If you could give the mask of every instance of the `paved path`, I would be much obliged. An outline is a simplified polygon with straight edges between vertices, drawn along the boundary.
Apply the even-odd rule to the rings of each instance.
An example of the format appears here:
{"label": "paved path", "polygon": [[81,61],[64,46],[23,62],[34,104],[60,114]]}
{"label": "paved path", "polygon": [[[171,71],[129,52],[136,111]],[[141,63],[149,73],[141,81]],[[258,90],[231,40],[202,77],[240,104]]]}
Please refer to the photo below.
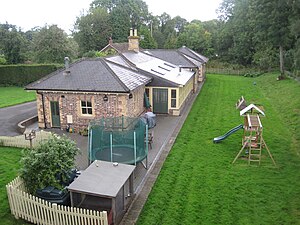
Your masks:
{"label": "paved path", "polygon": [[196,94],[192,95],[184,109],[180,117],[176,117],[179,119],[174,121],[176,123],[170,127],[169,131],[169,135],[164,138],[166,138],[151,166],[144,176],[138,189],[131,205],[127,211],[120,224],[123,225],[132,225],[136,223],[144,205],[159,174],[164,162],[168,155],[184,122],[188,115],[195,100],[202,88],[203,84],[202,82],[197,91]]}
{"label": "paved path", "polygon": [[35,102],[30,102],[13,106],[10,107],[0,108],[0,136],[13,136],[20,135],[20,134],[17,129],[17,124],[22,121],[31,117],[32,117],[37,114],[36,102],[34,101]]}

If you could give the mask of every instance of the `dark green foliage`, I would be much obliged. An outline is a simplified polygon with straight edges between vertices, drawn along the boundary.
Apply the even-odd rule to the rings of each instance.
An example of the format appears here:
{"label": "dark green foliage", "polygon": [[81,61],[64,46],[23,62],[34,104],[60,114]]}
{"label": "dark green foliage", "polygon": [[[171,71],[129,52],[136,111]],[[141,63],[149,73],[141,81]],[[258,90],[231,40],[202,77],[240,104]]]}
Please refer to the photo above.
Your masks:
{"label": "dark green foliage", "polygon": [[209,54],[209,50],[212,46],[211,45],[211,34],[207,31],[204,28],[201,22],[197,21],[195,21],[185,26],[184,31],[180,34],[179,35],[177,41],[177,47],[187,46],[188,47],[202,54],[207,55]]}
{"label": "dark green foliage", "polygon": [[22,160],[21,176],[23,179],[27,188],[30,193],[34,194],[37,189],[44,188],[48,186],[53,186],[59,188],[64,188],[59,181],[67,182],[69,178],[69,174],[71,169],[75,168],[75,157],[79,150],[74,142],[64,136],[62,137],[52,136],[50,139],[42,143],[37,147],[33,149],[24,150]]}
{"label": "dark green foliage", "polygon": [[72,38],[69,38],[65,32],[61,29],[55,25],[50,26],[46,26],[40,29],[37,33],[33,35],[33,45],[34,51],[35,61],[39,63],[63,63],[63,61],[66,56],[72,59],[72,58],[77,57],[77,47]]}
{"label": "dark green foliage", "polygon": [[140,47],[144,49],[154,49],[158,47],[156,46],[158,46],[156,41],[155,40],[151,35],[150,31],[149,30],[146,26],[142,26],[141,28],[140,26],[139,32],[139,36],[143,36],[143,37],[140,41]]}
{"label": "dark green foliage", "polygon": [[300,30],[299,27],[299,14],[300,10],[299,1],[273,0],[251,0],[247,1],[241,0],[224,0],[219,8],[219,31],[216,35],[218,41],[213,45],[219,58],[224,61],[231,63],[238,63],[246,66],[249,65],[259,66],[262,70],[268,70],[276,68],[281,70],[281,76],[284,70],[298,70],[299,63],[298,56]]}
{"label": "dark green foliage", "polygon": [[88,14],[77,18],[76,25],[75,23],[76,30],[73,35],[75,39],[79,45],[79,50],[81,55],[86,52],[91,51],[99,51],[108,44],[108,40],[111,35],[112,31],[109,15],[103,8],[96,8],[91,10]]}
{"label": "dark green foliage", "polygon": [[[166,225],[199,224],[300,224],[300,203],[299,199],[300,189],[300,159],[299,155],[300,135],[300,88],[299,83],[288,79],[280,82],[276,81],[277,74],[267,74],[254,79],[235,76],[209,75],[183,126],[152,190],[137,224],[146,225],[162,224]],[[246,161],[239,159],[233,166],[231,163],[241,147],[242,130],[233,134],[221,143],[213,144],[213,138],[221,135],[236,125],[243,123],[243,118],[239,114],[234,105],[242,94],[249,103],[263,104],[266,115],[262,120],[264,128],[264,138],[279,168],[274,167],[267,153],[264,149],[261,166],[252,165],[248,166]],[[257,85],[252,85],[255,80]]]}
{"label": "dark green foliage", "polygon": [[44,65],[12,65],[0,66],[0,86],[18,86],[23,87],[23,86],[35,81],[52,72],[63,66],[56,64],[46,64]]}
{"label": "dark green foliage", "polygon": [[25,51],[24,52],[26,41],[22,32],[17,30],[16,26],[7,23],[5,24],[0,24],[0,55],[3,54],[7,62],[7,63],[11,64],[22,63],[25,59],[24,55]]}

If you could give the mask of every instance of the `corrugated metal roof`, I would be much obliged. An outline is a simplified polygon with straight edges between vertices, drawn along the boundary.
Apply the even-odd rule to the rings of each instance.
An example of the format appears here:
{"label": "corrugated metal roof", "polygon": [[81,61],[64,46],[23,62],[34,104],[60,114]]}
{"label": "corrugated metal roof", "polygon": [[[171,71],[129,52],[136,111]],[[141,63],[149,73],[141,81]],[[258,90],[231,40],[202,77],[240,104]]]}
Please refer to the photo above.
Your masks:
{"label": "corrugated metal roof", "polygon": [[124,52],[123,55],[140,69],[159,77],[167,80],[179,85],[185,85],[191,78],[194,74],[195,73],[190,71],[184,70],[182,70],[177,66],[173,64],[160,59],[153,56],[151,56],[141,52]]}

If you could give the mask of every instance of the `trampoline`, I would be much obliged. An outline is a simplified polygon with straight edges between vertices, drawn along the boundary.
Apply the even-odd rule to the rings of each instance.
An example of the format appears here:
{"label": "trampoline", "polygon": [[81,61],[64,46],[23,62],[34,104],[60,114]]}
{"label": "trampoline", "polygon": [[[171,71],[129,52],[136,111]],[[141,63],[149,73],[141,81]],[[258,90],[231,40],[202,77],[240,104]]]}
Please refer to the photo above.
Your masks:
{"label": "trampoline", "polygon": [[[105,118],[98,120],[91,121],[89,128],[88,146],[89,152],[89,159],[90,163],[96,160],[115,162],[135,165],[140,162],[146,159],[147,160],[148,150],[148,126],[142,119],[138,118],[119,117],[117,118]],[[146,163],[146,168],[147,166],[147,161]]]}

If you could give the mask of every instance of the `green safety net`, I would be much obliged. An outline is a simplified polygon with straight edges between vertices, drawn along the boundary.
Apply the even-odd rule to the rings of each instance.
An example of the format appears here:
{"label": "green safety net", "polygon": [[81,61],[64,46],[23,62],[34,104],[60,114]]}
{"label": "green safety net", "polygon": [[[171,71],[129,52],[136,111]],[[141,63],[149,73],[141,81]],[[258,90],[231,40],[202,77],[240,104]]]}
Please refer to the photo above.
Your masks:
{"label": "green safety net", "polygon": [[148,137],[147,132],[147,126],[145,122],[140,118],[117,117],[115,118],[105,118],[91,121],[89,125],[89,135],[88,140],[89,158],[90,162],[96,160],[100,160],[123,163],[130,164],[135,164],[143,160],[147,157],[148,151],[148,147],[146,137]]}

